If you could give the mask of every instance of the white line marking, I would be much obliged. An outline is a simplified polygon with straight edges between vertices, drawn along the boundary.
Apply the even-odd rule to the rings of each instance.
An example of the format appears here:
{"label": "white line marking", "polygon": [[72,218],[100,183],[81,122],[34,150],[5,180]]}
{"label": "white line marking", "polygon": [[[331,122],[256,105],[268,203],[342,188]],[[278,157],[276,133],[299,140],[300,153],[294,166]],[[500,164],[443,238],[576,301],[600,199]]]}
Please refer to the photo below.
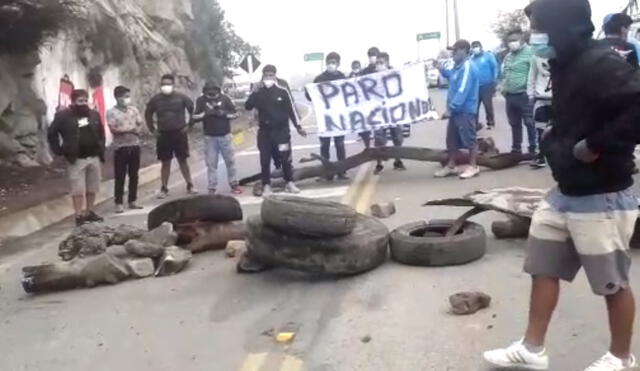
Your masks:
{"label": "white line marking", "polygon": [[[320,144],[307,144],[305,145],[300,145],[292,146],[292,150],[294,151],[310,149],[315,149],[320,148]],[[243,151],[236,154],[236,157],[242,157],[259,155],[260,152],[257,150],[246,150],[248,151]],[[350,141],[345,141],[345,145],[352,145],[358,143],[356,140],[348,140]]]}

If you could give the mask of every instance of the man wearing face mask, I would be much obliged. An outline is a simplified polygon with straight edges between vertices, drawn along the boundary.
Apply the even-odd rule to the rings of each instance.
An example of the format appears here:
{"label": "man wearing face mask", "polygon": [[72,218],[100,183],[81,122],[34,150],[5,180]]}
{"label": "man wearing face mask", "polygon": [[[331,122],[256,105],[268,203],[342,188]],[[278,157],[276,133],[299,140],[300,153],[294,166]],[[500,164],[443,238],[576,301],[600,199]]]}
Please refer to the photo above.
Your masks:
{"label": "man wearing face mask", "polygon": [[260,154],[262,189],[256,193],[265,196],[272,194],[271,181],[271,160],[276,154],[280,159],[284,179],[286,183],[285,191],[289,193],[301,193],[293,181],[292,153],[289,121],[291,121],[300,135],[306,138],[307,132],[300,126],[289,91],[277,84],[276,76],[277,70],[274,65],[268,65],[263,68],[263,79],[255,88],[245,104],[247,110],[257,109],[259,118],[258,147]]}
{"label": "man wearing face mask", "polygon": [[354,61],[353,61],[351,65],[352,71],[349,75],[348,77],[350,78],[354,78],[360,76],[362,71],[361,65],[360,61],[356,61],[358,60]]}
{"label": "man wearing face mask", "polygon": [[[338,70],[340,64],[341,58],[339,54],[335,52],[330,52],[326,58],[326,62],[327,70],[315,78],[313,82],[316,83],[345,79],[346,77],[343,73]],[[335,136],[333,140],[336,148],[336,152],[338,161],[343,161],[346,157],[345,140],[345,136]],[[324,137],[320,136],[321,146],[321,156],[330,161],[330,150],[332,137]],[[345,173],[338,175],[338,179],[343,180],[348,179]],[[332,181],[333,179],[332,175],[325,180]],[[310,102],[311,99],[307,91],[306,96]]]}
{"label": "man wearing face mask", "polygon": [[104,126],[101,121],[100,114],[88,106],[89,96],[87,90],[74,90],[71,95],[72,107],[58,112],[48,130],[48,140],[51,150],[55,155],[64,157],[67,163],[67,170],[70,186],[70,192],[75,212],[75,221],[77,226],[93,222],[100,222],[104,220],[94,212],[96,194],[100,191],[101,173],[101,162],[104,162],[105,140]]}
{"label": "man wearing face mask", "polygon": [[633,19],[629,15],[621,13],[615,13],[605,17],[603,29],[606,37],[601,41],[606,45],[607,45],[615,52],[629,63],[637,69],[639,66],[639,61],[635,46],[628,41],[629,37],[630,28],[633,23]]}
{"label": "man wearing face mask", "polygon": [[472,62],[475,66],[478,73],[480,88],[480,98],[478,106],[478,117],[481,104],[484,105],[486,116],[488,129],[491,129],[495,127],[493,100],[495,94],[496,84],[499,74],[498,64],[496,58],[492,53],[484,51],[480,41],[475,41],[471,44],[473,56]]}
{"label": "man wearing face mask", "polygon": [[[165,199],[168,195],[168,184],[170,176],[172,159],[176,157],[181,171],[187,186],[187,194],[197,194],[194,187],[188,162],[189,152],[188,131],[193,125],[193,117],[194,105],[192,100],[186,96],[175,91],[175,77],[171,75],[164,75],[161,79],[161,93],[153,97],[147,105],[145,116],[146,122],[150,132],[157,135],[157,155],[162,164],[161,173],[161,189],[158,195],[158,199]],[[154,114],[157,122],[157,127],[154,123]],[[185,119],[188,113],[189,119]]]}
{"label": "man wearing face mask", "polygon": [[[631,351],[635,309],[633,290],[630,283],[630,242],[638,217],[638,203],[633,191],[634,150],[640,139],[640,75],[637,70],[609,48],[603,47],[601,42],[592,40],[594,30],[590,5],[587,0],[537,0],[527,7],[537,32],[548,34],[549,45],[542,49],[550,57],[553,94],[552,126],[543,136],[542,147],[557,185],[540,203],[532,218],[525,269],[532,278],[528,326],[523,337],[510,346],[484,353],[484,359],[498,367],[543,370],[549,369],[549,357],[544,347],[548,329],[559,299],[561,280],[571,282],[582,267],[593,293],[604,298],[607,307],[610,338],[608,352],[584,371],[618,371],[634,369],[637,363]],[[567,364],[583,364],[586,360],[579,359]],[[574,345],[551,354],[564,353]],[[585,340],[573,339],[574,344]]]}
{"label": "man wearing face mask", "polygon": [[129,210],[142,209],[137,203],[138,175],[140,164],[140,137],[144,123],[142,116],[136,107],[131,104],[131,96],[130,89],[123,86],[119,86],[114,89],[114,96],[117,102],[116,106],[108,111],[106,116],[107,122],[113,136],[112,146],[114,147],[114,176],[116,213],[124,213],[124,208],[123,204],[124,198],[124,189],[127,173],[129,177],[128,198]]}
{"label": "man wearing face mask", "polygon": [[526,129],[529,143],[529,153],[535,154],[537,149],[537,136],[532,116],[532,108],[527,95],[527,86],[533,52],[524,40],[524,33],[520,30],[512,30],[507,37],[507,44],[510,51],[505,58],[503,65],[503,93],[506,99],[506,107],[508,120],[512,131],[512,153],[522,153],[523,129],[523,124]]}
{"label": "man wearing face mask", "polygon": [[380,54],[380,50],[376,47],[370,47],[367,53],[369,61],[369,65],[364,69],[362,70],[360,75],[363,76],[371,74],[377,72],[377,61]]}
{"label": "man wearing face mask", "polygon": [[236,108],[230,98],[221,92],[221,88],[212,82],[206,82],[203,91],[203,95],[197,99],[194,117],[194,122],[203,122],[205,138],[205,160],[208,171],[208,188],[210,194],[216,194],[218,183],[218,178],[217,173],[218,169],[219,157],[222,156],[227,168],[227,174],[232,193],[238,195],[242,193],[241,189],[238,182],[237,175],[231,130],[231,120],[237,118],[237,113]]}
{"label": "man wearing face mask", "polygon": [[[403,126],[396,126],[386,129],[376,130],[374,134],[374,143],[376,147],[385,147],[388,141],[388,137],[391,137],[394,146],[401,147],[404,141]],[[376,67],[376,72],[383,72],[392,69],[390,62],[390,58],[389,54],[385,52],[381,52],[377,58]],[[407,170],[401,159],[397,158],[394,162],[394,170],[401,171]],[[374,171],[374,175],[378,175],[385,169],[382,161],[378,160],[377,164]]]}

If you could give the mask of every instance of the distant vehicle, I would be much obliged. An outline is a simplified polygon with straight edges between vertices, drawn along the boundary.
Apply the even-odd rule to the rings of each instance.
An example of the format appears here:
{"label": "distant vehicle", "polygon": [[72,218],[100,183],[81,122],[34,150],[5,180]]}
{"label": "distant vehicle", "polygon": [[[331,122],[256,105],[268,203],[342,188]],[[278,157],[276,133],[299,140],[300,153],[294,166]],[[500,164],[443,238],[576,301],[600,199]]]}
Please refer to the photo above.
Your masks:
{"label": "distant vehicle", "polygon": [[429,87],[430,88],[444,88],[448,87],[448,81],[440,72],[437,66],[439,62],[434,59],[430,59],[426,61],[425,66]]}
{"label": "distant vehicle", "polygon": [[233,81],[226,81],[223,85],[222,89],[224,93],[230,97],[235,100],[240,100],[247,99],[250,94],[251,88],[249,83],[244,83],[239,84]]}

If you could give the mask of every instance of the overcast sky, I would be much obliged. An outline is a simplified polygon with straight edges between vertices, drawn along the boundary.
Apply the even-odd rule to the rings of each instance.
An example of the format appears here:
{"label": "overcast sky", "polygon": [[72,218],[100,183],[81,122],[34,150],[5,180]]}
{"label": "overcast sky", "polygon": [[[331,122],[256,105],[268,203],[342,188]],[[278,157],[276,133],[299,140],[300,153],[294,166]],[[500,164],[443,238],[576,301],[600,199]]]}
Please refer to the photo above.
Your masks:
{"label": "overcast sky", "polygon": [[[295,74],[320,72],[320,63],[304,63],[304,53],[337,51],[343,56],[341,70],[348,71],[352,60],[357,59],[364,63],[366,59],[366,50],[371,46],[377,46],[391,55],[391,64],[399,66],[418,57],[416,34],[435,31],[445,32],[445,0],[394,0],[390,1],[354,0],[218,0],[225,11],[227,19],[234,24],[237,32],[246,40],[263,48],[261,62],[275,64],[279,69],[279,74],[287,79]],[[491,26],[500,11],[509,11],[526,6],[529,0],[458,0],[460,17],[461,37],[470,40],[480,40],[489,48],[497,46],[498,41],[491,31]],[[605,14],[622,10],[627,0],[591,0],[594,16],[594,22],[598,28]],[[423,58],[435,56],[440,46],[446,46],[443,39],[440,45],[435,41],[421,42],[421,54]]]}

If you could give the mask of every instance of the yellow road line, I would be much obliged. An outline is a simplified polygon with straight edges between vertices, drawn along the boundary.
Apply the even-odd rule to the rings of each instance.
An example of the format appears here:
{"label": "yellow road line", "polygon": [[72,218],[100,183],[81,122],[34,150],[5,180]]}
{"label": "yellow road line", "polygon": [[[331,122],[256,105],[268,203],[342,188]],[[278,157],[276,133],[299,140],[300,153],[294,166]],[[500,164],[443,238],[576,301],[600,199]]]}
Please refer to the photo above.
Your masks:
{"label": "yellow road line", "polygon": [[359,197],[361,194],[361,190],[366,182],[368,177],[371,173],[372,167],[372,163],[368,163],[361,166],[358,171],[346,194],[345,195],[342,200],[342,203],[348,205],[355,206]]}
{"label": "yellow road line", "polygon": [[286,355],[288,356],[285,356],[284,360],[280,369],[280,371],[302,371],[303,369],[303,361],[299,359],[292,356]]}
{"label": "yellow road line", "polygon": [[375,190],[380,178],[379,176],[374,175],[370,172],[366,182],[362,190],[359,198],[354,206],[357,212],[363,214],[367,214],[369,210],[370,206]]}
{"label": "yellow road line", "polygon": [[260,353],[258,354],[249,354],[246,358],[242,366],[239,371],[260,371],[266,360],[268,355],[267,353]]}

